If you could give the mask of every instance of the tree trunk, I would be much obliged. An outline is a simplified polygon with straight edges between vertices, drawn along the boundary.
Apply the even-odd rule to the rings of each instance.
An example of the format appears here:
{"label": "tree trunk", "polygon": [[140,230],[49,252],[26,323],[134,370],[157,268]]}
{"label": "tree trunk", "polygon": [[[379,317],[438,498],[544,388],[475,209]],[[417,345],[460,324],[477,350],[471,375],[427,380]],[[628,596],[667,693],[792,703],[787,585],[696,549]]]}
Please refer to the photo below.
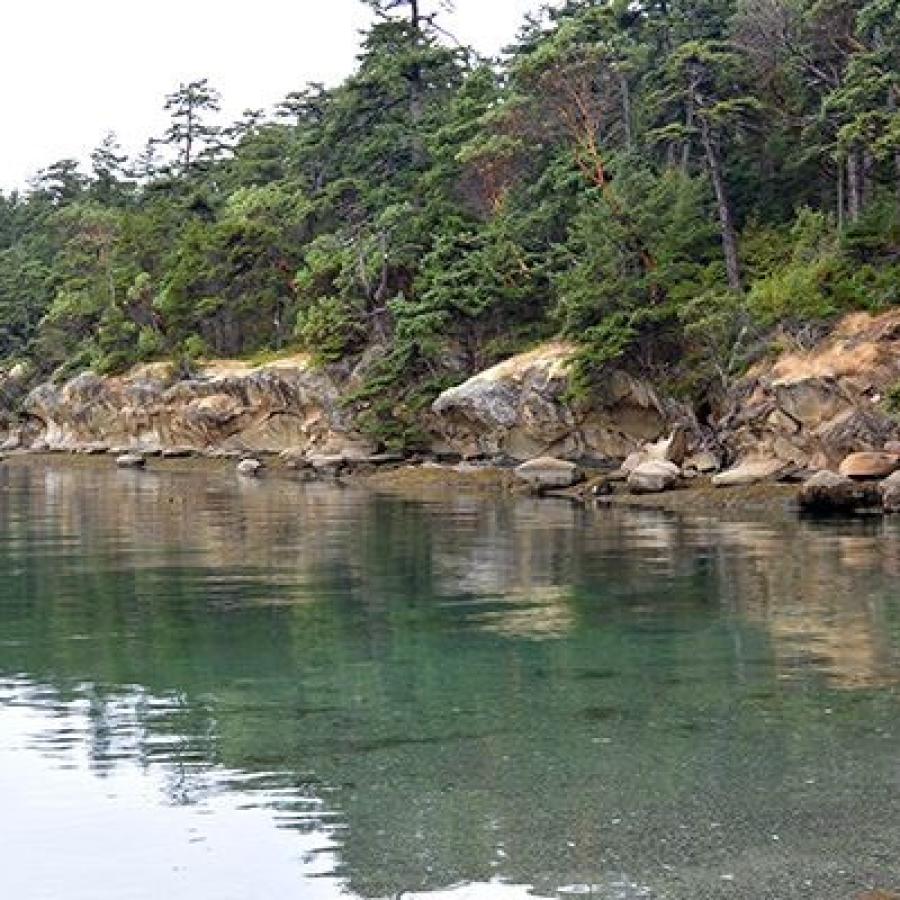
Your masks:
{"label": "tree trunk", "polygon": [[701,116],[701,138],[706,154],[707,162],[716,197],[722,242],[729,288],[737,293],[742,290],[736,233],[722,168],[721,156],[715,137],[711,134],[708,122]]}
{"label": "tree trunk", "polygon": [[845,191],[844,168],[843,161],[837,167],[837,171],[836,175],[837,179],[837,200],[836,204],[837,210],[837,220],[839,233],[843,231],[845,223]]}
{"label": "tree trunk", "polygon": [[853,149],[848,156],[847,161],[847,208],[848,220],[852,223],[857,221],[862,211],[862,184],[861,161],[859,151]]}
{"label": "tree trunk", "polygon": [[[688,136],[682,144],[681,161],[682,173],[686,175],[689,173],[690,156],[691,148],[691,140]],[[688,129],[694,128],[694,104],[693,99],[689,97],[687,104],[685,123]]]}
{"label": "tree trunk", "polygon": [[622,100],[622,108],[625,136],[626,151],[631,152],[634,148],[631,101],[630,88],[626,75],[620,72],[619,77]]}
{"label": "tree trunk", "polygon": [[[412,132],[411,141],[412,145],[411,149],[413,166],[417,168],[424,168],[426,161],[424,142],[420,132],[420,127],[424,110],[422,76],[421,64],[416,60],[412,67],[410,78],[410,97],[409,104]],[[409,0],[412,49],[414,56],[418,53],[421,40],[421,14],[419,6],[419,0]]]}

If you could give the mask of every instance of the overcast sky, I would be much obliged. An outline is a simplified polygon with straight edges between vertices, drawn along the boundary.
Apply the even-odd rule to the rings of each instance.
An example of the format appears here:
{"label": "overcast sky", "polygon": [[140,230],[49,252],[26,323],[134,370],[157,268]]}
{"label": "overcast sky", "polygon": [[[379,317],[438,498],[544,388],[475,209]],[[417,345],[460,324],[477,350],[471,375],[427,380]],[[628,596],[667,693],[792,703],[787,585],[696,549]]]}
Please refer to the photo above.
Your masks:
{"label": "overcast sky", "polygon": [[[62,157],[86,158],[108,129],[116,132],[127,152],[139,151],[148,137],[164,131],[163,97],[182,82],[205,76],[223,94],[223,113],[233,120],[246,108],[269,108],[282,97],[312,79],[335,84],[353,69],[360,29],[367,23],[366,9],[359,0],[1,0],[0,17],[4,37],[0,60],[0,95],[3,101],[4,133],[0,143],[0,190],[21,187],[37,170]],[[513,38],[525,14],[541,5],[538,0],[456,0],[457,12],[446,21],[460,40],[492,55]]]}

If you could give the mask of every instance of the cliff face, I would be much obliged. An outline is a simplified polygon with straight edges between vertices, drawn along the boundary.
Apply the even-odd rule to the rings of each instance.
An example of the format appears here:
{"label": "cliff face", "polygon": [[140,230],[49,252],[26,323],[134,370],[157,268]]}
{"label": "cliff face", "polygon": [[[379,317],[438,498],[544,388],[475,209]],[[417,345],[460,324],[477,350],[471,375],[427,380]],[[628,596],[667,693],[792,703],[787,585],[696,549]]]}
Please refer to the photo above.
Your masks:
{"label": "cliff face", "polygon": [[[358,459],[378,450],[354,429],[351,413],[340,403],[348,388],[341,379],[315,367],[307,357],[297,356],[260,367],[225,361],[210,364],[190,380],[172,381],[164,365],[145,366],[118,378],[83,373],[63,385],[41,384],[26,397],[22,406],[29,420],[28,438],[62,450],[97,442],[112,446],[181,447],[342,455]],[[575,348],[565,342],[552,342],[507,360],[438,396],[424,424],[433,437],[432,450],[476,459],[503,456],[520,460],[546,455],[568,458],[621,459],[680,424],[696,438],[696,426],[689,409],[667,398],[650,384],[622,371],[611,371],[588,401],[570,402],[568,364]],[[766,457],[813,468],[835,467],[849,452],[879,448],[900,437],[899,423],[885,412],[883,397],[900,382],[900,310],[877,317],[856,315],[847,318],[821,343],[807,352],[786,352],[756,367],[736,385],[719,420],[711,423],[726,458]]]}
{"label": "cliff face", "polygon": [[900,438],[900,423],[886,413],[883,400],[889,391],[900,384],[900,310],[874,317],[863,313],[845,317],[828,337],[808,351],[786,352],[756,368],[734,388],[727,410],[715,428],[732,457],[766,456],[814,468],[835,468],[850,452],[881,449],[886,442]]}
{"label": "cliff face", "polygon": [[123,377],[101,377],[85,372],[62,385],[44,384],[31,391],[23,407],[38,428],[38,439],[56,450],[97,442],[120,446],[213,448],[276,451],[298,447],[314,452],[351,454],[366,451],[365,442],[354,431],[341,406],[338,386],[302,356],[259,367],[223,362],[207,366],[194,378],[172,382],[163,365],[145,366]]}
{"label": "cliff face", "polygon": [[556,341],[510,359],[443,393],[434,403],[432,429],[451,450],[465,457],[504,455],[518,460],[548,455],[569,458],[623,458],[638,447],[663,435],[679,413],[673,404],[664,402],[651,386],[621,371],[612,371],[589,402],[571,403],[566,400],[570,384],[567,366],[575,347]]}

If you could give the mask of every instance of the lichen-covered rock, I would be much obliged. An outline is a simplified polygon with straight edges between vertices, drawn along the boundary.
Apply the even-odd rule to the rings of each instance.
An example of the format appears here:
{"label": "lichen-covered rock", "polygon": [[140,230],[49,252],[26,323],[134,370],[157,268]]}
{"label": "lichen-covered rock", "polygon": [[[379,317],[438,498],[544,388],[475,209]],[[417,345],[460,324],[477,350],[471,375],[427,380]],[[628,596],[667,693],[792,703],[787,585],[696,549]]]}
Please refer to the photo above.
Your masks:
{"label": "lichen-covered rock", "polygon": [[885,478],[900,468],[900,456],[883,452],[868,451],[850,454],[842,462],[839,469],[840,474],[852,479],[863,480],[875,480]]}
{"label": "lichen-covered rock", "polygon": [[577,403],[569,401],[570,376],[568,367],[574,352],[574,345],[556,341],[512,358],[441,394],[433,405],[430,426],[442,445],[466,458],[504,456],[519,460],[545,456],[569,459],[588,457],[621,459],[650,441],[661,439],[684,411],[664,401],[648,384],[622,371],[611,371],[590,397]]}
{"label": "lichen-covered rock", "polygon": [[672,488],[678,483],[680,476],[680,469],[674,463],[662,460],[651,460],[642,463],[629,473],[627,483],[629,492],[636,494],[658,493]]}
{"label": "lichen-covered rock", "polygon": [[538,489],[557,489],[569,487],[579,481],[581,476],[577,466],[571,462],[550,457],[541,457],[521,464],[515,469],[516,478]]}

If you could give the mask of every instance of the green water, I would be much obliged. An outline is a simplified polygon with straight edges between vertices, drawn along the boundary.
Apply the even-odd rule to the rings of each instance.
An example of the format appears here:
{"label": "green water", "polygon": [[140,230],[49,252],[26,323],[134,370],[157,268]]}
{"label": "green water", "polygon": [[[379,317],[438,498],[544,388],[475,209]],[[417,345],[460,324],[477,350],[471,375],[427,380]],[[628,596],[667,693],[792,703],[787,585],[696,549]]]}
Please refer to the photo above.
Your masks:
{"label": "green water", "polygon": [[669,515],[590,510],[551,501],[401,501],[350,489],[237,479],[230,473],[130,473],[31,461],[0,468],[0,897],[11,900],[282,900],[348,897],[506,898],[584,896],[603,898],[850,898],[873,887],[900,889],[900,523],[685,522]]}

